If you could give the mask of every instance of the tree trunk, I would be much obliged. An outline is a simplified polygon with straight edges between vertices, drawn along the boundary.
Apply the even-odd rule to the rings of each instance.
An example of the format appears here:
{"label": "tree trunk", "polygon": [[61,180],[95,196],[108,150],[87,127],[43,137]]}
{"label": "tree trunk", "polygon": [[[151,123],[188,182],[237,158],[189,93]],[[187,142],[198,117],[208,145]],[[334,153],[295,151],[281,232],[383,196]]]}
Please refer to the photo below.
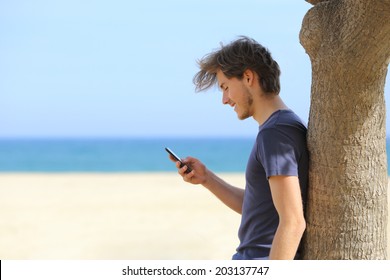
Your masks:
{"label": "tree trunk", "polygon": [[306,15],[303,21],[300,37],[301,43],[310,57],[312,65],[312,81],[310,114],[308,128],[308,143],[310,154],[309,190],[307,208],[307,229],[304,239],[304,259],[387,259],[387,189],[388,177],[387,173],[384,87],[390,56],[390,0],[310,0],[311,4],[316,4]]}

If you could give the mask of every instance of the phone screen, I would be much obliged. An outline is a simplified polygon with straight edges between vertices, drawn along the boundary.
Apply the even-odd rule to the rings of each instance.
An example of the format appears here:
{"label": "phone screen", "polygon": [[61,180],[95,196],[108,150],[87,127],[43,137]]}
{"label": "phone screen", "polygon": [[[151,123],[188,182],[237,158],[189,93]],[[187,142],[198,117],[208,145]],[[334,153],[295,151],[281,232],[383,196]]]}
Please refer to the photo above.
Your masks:
{"label": "phone screen", "polygon": [[[176,155],[173,151],[166,147],[165,150],[173,157],[178,161],[181,163],[181,167],[185,166],[184,165],[182,161],[179,156]],[[185,173],[188,173],[192,171],[192,170],[187,164],[186,167],[187,165],[187,169]]]}
{"label": "phone screen", "polygon": [[173,151],[166,147],[165,150],[176,159],[176,160],[181,162],[181,160]]}

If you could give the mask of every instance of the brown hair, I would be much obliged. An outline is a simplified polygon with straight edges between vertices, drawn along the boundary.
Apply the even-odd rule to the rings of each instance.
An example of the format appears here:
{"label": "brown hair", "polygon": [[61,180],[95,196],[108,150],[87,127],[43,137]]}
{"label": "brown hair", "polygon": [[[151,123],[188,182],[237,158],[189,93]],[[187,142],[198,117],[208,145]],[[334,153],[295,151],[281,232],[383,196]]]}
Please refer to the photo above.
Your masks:
{"label": "brown hair", "polygon": [[234,41],[218,50],[208,54],[198,61],[200,71],[194,76],[193,81],[196,87],[196,91],[202,91],[207,89],[217,83],[216,74],[219,69],[222,71],[227,78],[237,78],[241,80],[243,77],[243,73],[248,69],[256,72],[259,78],[259,84],[265,93],[272,93],[279,94],[280,90],[280,83],[279,78],[281,73],[277,62],[271,57],[271,53],[264,47],[253,39],[243,36],[241,36],[238,40]]}

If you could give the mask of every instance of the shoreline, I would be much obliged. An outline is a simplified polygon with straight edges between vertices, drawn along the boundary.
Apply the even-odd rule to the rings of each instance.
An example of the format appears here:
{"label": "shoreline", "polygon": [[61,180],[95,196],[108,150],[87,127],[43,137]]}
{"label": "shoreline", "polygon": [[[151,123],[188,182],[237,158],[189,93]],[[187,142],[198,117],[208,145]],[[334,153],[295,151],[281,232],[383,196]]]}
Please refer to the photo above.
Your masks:
{"label": "shoreline", "polygon": [[[240,215],[229,209],[203,187],[186,184],[176,172],[99,173],[80,173],[0,173],[0,259],[49,259],[132,260],[171,260],[176,259],[201,260],[214,259],[229,260],[234,253],[239,241],[237,235],[240,219]],[[225,180],[233,185],[244,187],[245,179],[244,173],[217,173]],[[390,258],[390,245],[387,251]],[[390,234],[390,222],[387,230]]]}

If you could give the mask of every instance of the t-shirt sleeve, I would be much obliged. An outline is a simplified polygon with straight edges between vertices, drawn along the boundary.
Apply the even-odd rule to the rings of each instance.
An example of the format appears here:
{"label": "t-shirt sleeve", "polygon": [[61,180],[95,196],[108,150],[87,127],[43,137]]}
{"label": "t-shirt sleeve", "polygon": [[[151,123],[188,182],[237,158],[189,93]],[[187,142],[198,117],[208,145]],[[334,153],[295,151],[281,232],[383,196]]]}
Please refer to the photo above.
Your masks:
{"label": "t-shirt sleeve", "polygon": [[265,130],[260,133],[257,143],[258,147],[258,157],[263,166],[266,173],[267,178],[274,176],[280,175],[291,176],[298,176],[298,161],[294,141],[291,137],[280,131],[277,129],[271,128]]}

